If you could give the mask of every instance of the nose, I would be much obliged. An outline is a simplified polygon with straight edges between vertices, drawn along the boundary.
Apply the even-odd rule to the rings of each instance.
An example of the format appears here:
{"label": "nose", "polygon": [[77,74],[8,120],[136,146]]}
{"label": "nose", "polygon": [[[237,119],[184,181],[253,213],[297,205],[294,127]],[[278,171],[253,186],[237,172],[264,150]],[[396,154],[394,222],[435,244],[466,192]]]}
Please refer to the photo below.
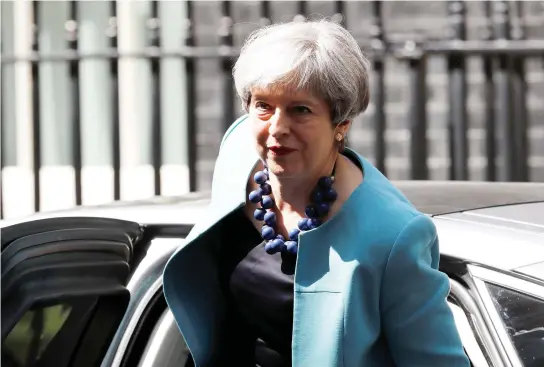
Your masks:
{"label": "nose", "polygon": [[270,122],[269,129],[269,134],[274,137],[277,137],[287,135],[289,132],[289,126],[290,124],[289,119],[285,112],[277,109],[274,115],[269,121]]}

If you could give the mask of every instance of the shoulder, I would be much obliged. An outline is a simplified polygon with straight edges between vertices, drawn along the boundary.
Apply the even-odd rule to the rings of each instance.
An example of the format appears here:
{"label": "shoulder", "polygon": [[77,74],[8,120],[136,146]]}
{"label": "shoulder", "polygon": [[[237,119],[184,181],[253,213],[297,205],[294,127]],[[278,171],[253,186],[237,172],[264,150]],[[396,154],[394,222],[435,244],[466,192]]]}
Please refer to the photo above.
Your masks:
{"label": "shoulder", "polygon": [[395,247],[401,247],[400,242],[404,243],[425,242],[432,243],[436,237],[436,229],[431,218],[417,210],[401,191],[397,188],[378,170],[369,162],[362,157],[358,156],[364,168],[365,176],[363,183],[356,191],[353,200],[347,209],[347,216],[353,220],[345,221],[347,226],[353,227],[352,233],[357,233],[356,237],[364,238],[366,246],[381,248],[381,253],[388,257]]}

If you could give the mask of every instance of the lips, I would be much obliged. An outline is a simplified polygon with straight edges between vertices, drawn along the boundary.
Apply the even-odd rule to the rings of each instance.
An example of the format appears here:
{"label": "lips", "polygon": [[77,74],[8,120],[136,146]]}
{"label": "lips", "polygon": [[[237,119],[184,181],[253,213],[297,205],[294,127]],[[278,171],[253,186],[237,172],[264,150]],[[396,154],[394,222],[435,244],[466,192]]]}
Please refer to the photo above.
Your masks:
{"label": "lips", "polygon": [[280,146],[272,146],[268,148],[271,153],[277,156],[283,156],[291,153],[295,151],[296,150],[291,148]]}

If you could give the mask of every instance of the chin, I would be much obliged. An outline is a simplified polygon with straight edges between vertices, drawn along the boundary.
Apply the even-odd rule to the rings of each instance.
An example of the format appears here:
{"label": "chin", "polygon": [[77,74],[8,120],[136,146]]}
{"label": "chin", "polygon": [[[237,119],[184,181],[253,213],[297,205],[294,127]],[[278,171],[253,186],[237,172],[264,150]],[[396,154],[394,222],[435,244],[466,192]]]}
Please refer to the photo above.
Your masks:
{"label": "chin", "polygon": [[296,176],[300,174],[300,170],[295,167],[292,163],[283,162],[279,162],[271,159],[267,159],[267,164],[270,172],[279,178],[288,178]]}

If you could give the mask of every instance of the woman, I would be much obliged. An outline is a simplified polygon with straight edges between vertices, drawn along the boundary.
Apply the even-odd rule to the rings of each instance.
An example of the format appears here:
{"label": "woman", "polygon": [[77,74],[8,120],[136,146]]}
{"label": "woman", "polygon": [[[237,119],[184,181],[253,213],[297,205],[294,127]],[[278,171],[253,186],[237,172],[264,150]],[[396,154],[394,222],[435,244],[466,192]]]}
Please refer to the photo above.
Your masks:
{"label": "woman", "polygon": [[246,42],[233,71],[237,91],[248,114],[234,123],[223,138],[214,173],[211,204],[205,217],[195,225],[184,246],[168,261],[164,276],[165,296],[197,366],[423,366],[444,367],[469,365],[446,299],[449,289],[448,277],[437,270],[439,257],[437,235],[431,219],[417,211],[399,191],[367,160],[343,145],[353,118],[367,108],[369,97],[368,76],[369,64],[352,36],[339,25],[325,20],[277,25],[257,30]]}

